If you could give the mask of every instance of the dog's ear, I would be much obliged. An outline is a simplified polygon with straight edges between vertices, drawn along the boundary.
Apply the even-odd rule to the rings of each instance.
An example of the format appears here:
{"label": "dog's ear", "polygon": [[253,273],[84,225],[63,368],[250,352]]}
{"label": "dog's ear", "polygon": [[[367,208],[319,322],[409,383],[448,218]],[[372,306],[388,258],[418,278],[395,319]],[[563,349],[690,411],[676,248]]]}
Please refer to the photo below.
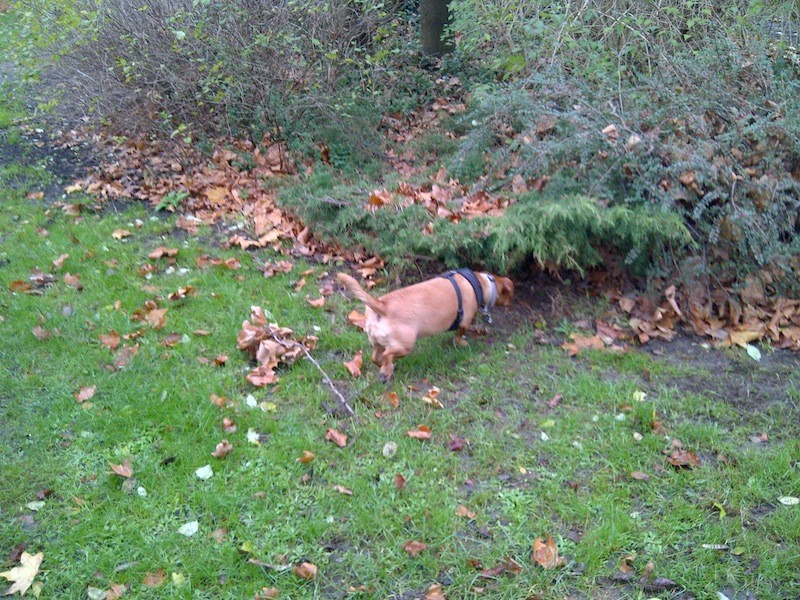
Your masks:
{"label": "dog's ear", "polygon": [[498,291],[498,297],[497,304],[503,306],[511,304],[514,296],[514,283],[508,278],[498,276],[495,281]]}

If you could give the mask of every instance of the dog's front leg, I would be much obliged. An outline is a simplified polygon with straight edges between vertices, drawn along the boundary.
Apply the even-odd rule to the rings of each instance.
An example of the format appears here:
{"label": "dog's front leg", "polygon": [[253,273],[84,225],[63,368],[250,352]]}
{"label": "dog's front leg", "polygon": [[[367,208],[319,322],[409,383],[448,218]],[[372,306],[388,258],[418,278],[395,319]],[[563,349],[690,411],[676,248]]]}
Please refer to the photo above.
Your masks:
{"label": "dog's front leg", "polygon": [[461,347],[465,347],[468,346],[468,341],[464,337],[468,331],[468,328],[460,327],[456,330],[454,340],[454,344]]}

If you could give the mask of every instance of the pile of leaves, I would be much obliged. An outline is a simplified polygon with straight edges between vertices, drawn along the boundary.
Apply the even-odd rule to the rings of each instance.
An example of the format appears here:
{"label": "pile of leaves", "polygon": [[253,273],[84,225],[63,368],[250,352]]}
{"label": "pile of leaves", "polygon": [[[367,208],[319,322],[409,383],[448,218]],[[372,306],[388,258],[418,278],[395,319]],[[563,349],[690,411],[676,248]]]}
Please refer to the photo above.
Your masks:
{"label": "pile of leaves", "polygon": [[300,357],[305,355],[316,347],[318,338],[314,336],[307,336],[300,338],[293,338],[293,331],[285,327],[281,327],[274,323],[269,323],[263,309],[257,306],[252,306],[250,320],[245,320],[237,337],[237,347],[241,350],[246,351],[258,366],[248,374],[247,379],[253,386],[261,387],[276,383],[279,378],[275,370],[281,365],[291,365]]}

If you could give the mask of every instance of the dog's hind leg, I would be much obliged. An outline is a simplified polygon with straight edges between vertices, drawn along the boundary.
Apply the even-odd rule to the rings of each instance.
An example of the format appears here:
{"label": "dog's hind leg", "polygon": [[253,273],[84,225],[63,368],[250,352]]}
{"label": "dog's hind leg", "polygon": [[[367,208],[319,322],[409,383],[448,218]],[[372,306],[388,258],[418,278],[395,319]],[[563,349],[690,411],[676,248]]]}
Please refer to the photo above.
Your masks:
{"label": "dog's hind leg", "polygon": [[382,358],[385,351],[385,347],[381,345],[376,343],[373,347],[373,352],[371,358],[372,361],[376,366],[381,367],[382,365]]}
{"label": "dog's hind leg", "polygon": [[406,347],[392,346],[384,350],[381,361],[381,366],[380,370],[381,374],[381,382],[386,383],[392,378],[394,369],[393,360],[407,355],[411,352],[412,347],[404,348]]}

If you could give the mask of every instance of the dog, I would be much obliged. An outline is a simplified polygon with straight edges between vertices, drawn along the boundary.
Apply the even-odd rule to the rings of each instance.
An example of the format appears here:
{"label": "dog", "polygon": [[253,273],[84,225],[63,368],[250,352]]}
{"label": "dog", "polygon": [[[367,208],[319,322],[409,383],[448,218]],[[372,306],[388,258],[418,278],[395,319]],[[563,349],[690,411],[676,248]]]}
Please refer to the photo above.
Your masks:
{"label": "dog", "polygon": [[449,330],[456,331],[454,343],[461,346],[468,345],[464,338],[479,310],[492,322],[488,311],[495,306],[506,306],[511,304],[514,294],[514,284],[510,279],[482,272],[474,272],[466,268],[456,271],[450,271],[438,277],[395,290],[377,298],[365,291],[353,277],[344,273],[337,273],[337,280],[367,306],[365,329],[373,349],[371,360],[380,368],[381,380],[384,384],[392,378],[394,370],[394,360],[410,353],[419,338],[436,334]]}

